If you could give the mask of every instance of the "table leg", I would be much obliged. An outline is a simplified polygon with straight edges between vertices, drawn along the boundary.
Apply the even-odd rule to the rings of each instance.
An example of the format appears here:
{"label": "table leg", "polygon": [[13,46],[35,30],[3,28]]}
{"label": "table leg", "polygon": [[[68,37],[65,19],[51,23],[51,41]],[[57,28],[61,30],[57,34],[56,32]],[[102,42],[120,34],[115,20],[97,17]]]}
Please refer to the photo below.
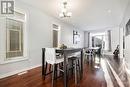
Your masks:
{"label": "table leg", "polygon": [[45,75],[45,69],[44,71],[45,63],[45,48],[42,48],[42,76]]}
{"label": "table leg", "polygon": [[55,77],[56,73],[55,68],[56,70],[56,65],[54,63],[53,67],[52,80],[52,87],[54,87],[55,83]]}
{"label": "table leg", "polygon": [[80,60],[81,64],[81,72],[80,76],[82,79],[83,73],[83,49],[81,52],[81,62]]}
{"label": "table leg", "polygon": [[67,87],[67,67],[66,58],[66,54],[64,52],[64,87]]}

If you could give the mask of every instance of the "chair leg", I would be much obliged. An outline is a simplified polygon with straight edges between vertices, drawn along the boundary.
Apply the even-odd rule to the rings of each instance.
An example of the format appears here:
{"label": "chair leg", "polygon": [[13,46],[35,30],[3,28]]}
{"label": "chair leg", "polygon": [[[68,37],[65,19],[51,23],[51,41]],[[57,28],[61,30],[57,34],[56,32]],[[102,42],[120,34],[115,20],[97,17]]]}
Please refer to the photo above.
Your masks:
{"label": "chair leg", "polygon": [[44,80],[45,80],[47,68],[47,61],[45,65],[44,76]]}
{"label": "chair leg", "polygon": [[[60,71],[58,70],[57,72],[57,76],[60,76]],[[57,70],[58,69],[60,69],[60,62],[57,66]]]}
{"label": "chair leg", "polygon": [[51,70],[51,63],[49,66],[49,73]]}
{"label": "chair leg", "polygon": [[[59,69],[63,69],[63,63],[60,63],[59,65]],[[59,71],[59,75],[62,75],[63,77],[63,72]]]}
{"label": "chair leg", "polygon": [[71,66],[72,68],[71,71],[72,69],[71,74],[72,76],[73,74],[73,69],[74,61],[72,59],[72,66]]}
{"label": "chair leg", "polygon": [[52,87],[54,87],[55,75],[55,64],[51,66],[53,66],[52,80]]}
{"label": "chair leg", "polygon": [[79,70],[78,73],[79,75],[77,76],[80,76],[79,78],[81,79],[80,73],[81,75],[81,71],[80,60],[78,58],[78,66]]}
{"label": "chair leg", "polygon": [[57,66],[59,65],[55,64],[55,79],[57,79]]}
{"label": "chair leg", "polygon": [[75,83],[77,86],[77,64],[75,59],[74,69],[75,67]]}
{"label": "chair leg", "polygon": [[80,68],[80,60],[78,58],[78,63],[79,71],[81,71]]}

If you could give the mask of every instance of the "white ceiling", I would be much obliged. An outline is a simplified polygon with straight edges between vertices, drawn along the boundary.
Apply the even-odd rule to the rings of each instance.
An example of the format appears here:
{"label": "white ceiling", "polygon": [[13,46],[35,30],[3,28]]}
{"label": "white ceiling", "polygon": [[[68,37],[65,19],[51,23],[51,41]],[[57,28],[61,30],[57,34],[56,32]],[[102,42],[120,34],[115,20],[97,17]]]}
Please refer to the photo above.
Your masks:
{"label": "white ceiling", "polygon": [[124,13],[126,7],[129,0],[68,0],[70,5],[70,9],[68,9],[72,12],[72,16],[71,18],[63,19],[59,18],[58,13],[59,15],[60,10],[60,6],[61,0],[21,0],[42,10],[48,14],[66,22],[67,22],[75,26],[85,30],[101,29],[106,28],[117,26],[120,24],[123,17],[123,13]]}

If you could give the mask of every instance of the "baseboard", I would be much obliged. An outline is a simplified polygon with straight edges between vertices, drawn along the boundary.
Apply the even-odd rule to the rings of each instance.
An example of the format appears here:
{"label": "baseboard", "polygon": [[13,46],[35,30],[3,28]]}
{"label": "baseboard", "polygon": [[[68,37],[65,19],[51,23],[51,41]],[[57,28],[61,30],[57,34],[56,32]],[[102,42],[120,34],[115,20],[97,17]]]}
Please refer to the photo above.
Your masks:
{"label": "baseboard", "polygon": [[102,54],[108,56],[113,56],[113,53],[111,52],[106,52]]}
{"label": "baseboard", "polygon": [[37,64],[39,65],[30,66],[29,70],[34,68],[42,66],[42,64]]}
{"label": "baseboard", "polygon": [[108,72],[106,64],[105,65],[106,61],[104,59],[103,61],[102,59],[101,64],[104,74],[105,79],[107,86],[108,87],[114,87],[114,86],[111,79],[109,72]]}
{"label": "baseboard", "polygon": [[18,70],[11,72],[1,75],[0,74],[0,79],[14,75],[19,73],[25,71],[38,67],[42,66],[41,65],[41,64],[38,65],[30,66],[26,68],[19,70]]}
{"label": "baseboard", "polygon": [[113,74],[115,79],[117,82],[119,86],[120,87],[125,87],[123,83],[115,71],[107,60],[106,61],[107,63],[110,68],[110,70],[111,70]]}
{"label": "baseboard", "polygon": [[130,69],[127,69],[126,67],[126,72],[128,79],[128,84],[130,84]]}

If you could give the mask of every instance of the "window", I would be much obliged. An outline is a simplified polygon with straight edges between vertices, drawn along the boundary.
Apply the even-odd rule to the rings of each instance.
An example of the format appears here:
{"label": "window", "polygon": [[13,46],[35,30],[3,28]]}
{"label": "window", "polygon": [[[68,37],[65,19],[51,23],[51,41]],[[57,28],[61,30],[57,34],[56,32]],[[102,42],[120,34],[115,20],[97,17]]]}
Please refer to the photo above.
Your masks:
{"label": "window", "polygon": [[58,47],[60,44],[60,25],[54,24],[52,24],[53,32],[52,30],[53,34],[53,47]]}
{"label": "window", "polygon": [[23,22],[12,19],[6,18],[6,27],[7,31],[6,29],[7,33],[6,36],[7,34],[6,38],[7,42],[6,43],[6,58],[10,58],[15,57],[23,56],[23,25],[24,23]]}
{"label": "window", "polygon": [[19,61],[23,60],[28,59],[27,54],[27,36],[26,21],[26,15],[24,11],[20,9],[16,9],[14,12],[14,15],[4,16],[0,19],[0,64],[4,64],[6,63]]}
{"label": "window", "polygon": [[6,19],[6,59],[11,59],[20,58],[24,56],[24,50],[25,52],[24,47],[24,43],[25,45],[24,41],[24,37],[25,33],[24,35],[25,23],[25,14],[15,11],[15,15],[13,17],[7,18]]}

